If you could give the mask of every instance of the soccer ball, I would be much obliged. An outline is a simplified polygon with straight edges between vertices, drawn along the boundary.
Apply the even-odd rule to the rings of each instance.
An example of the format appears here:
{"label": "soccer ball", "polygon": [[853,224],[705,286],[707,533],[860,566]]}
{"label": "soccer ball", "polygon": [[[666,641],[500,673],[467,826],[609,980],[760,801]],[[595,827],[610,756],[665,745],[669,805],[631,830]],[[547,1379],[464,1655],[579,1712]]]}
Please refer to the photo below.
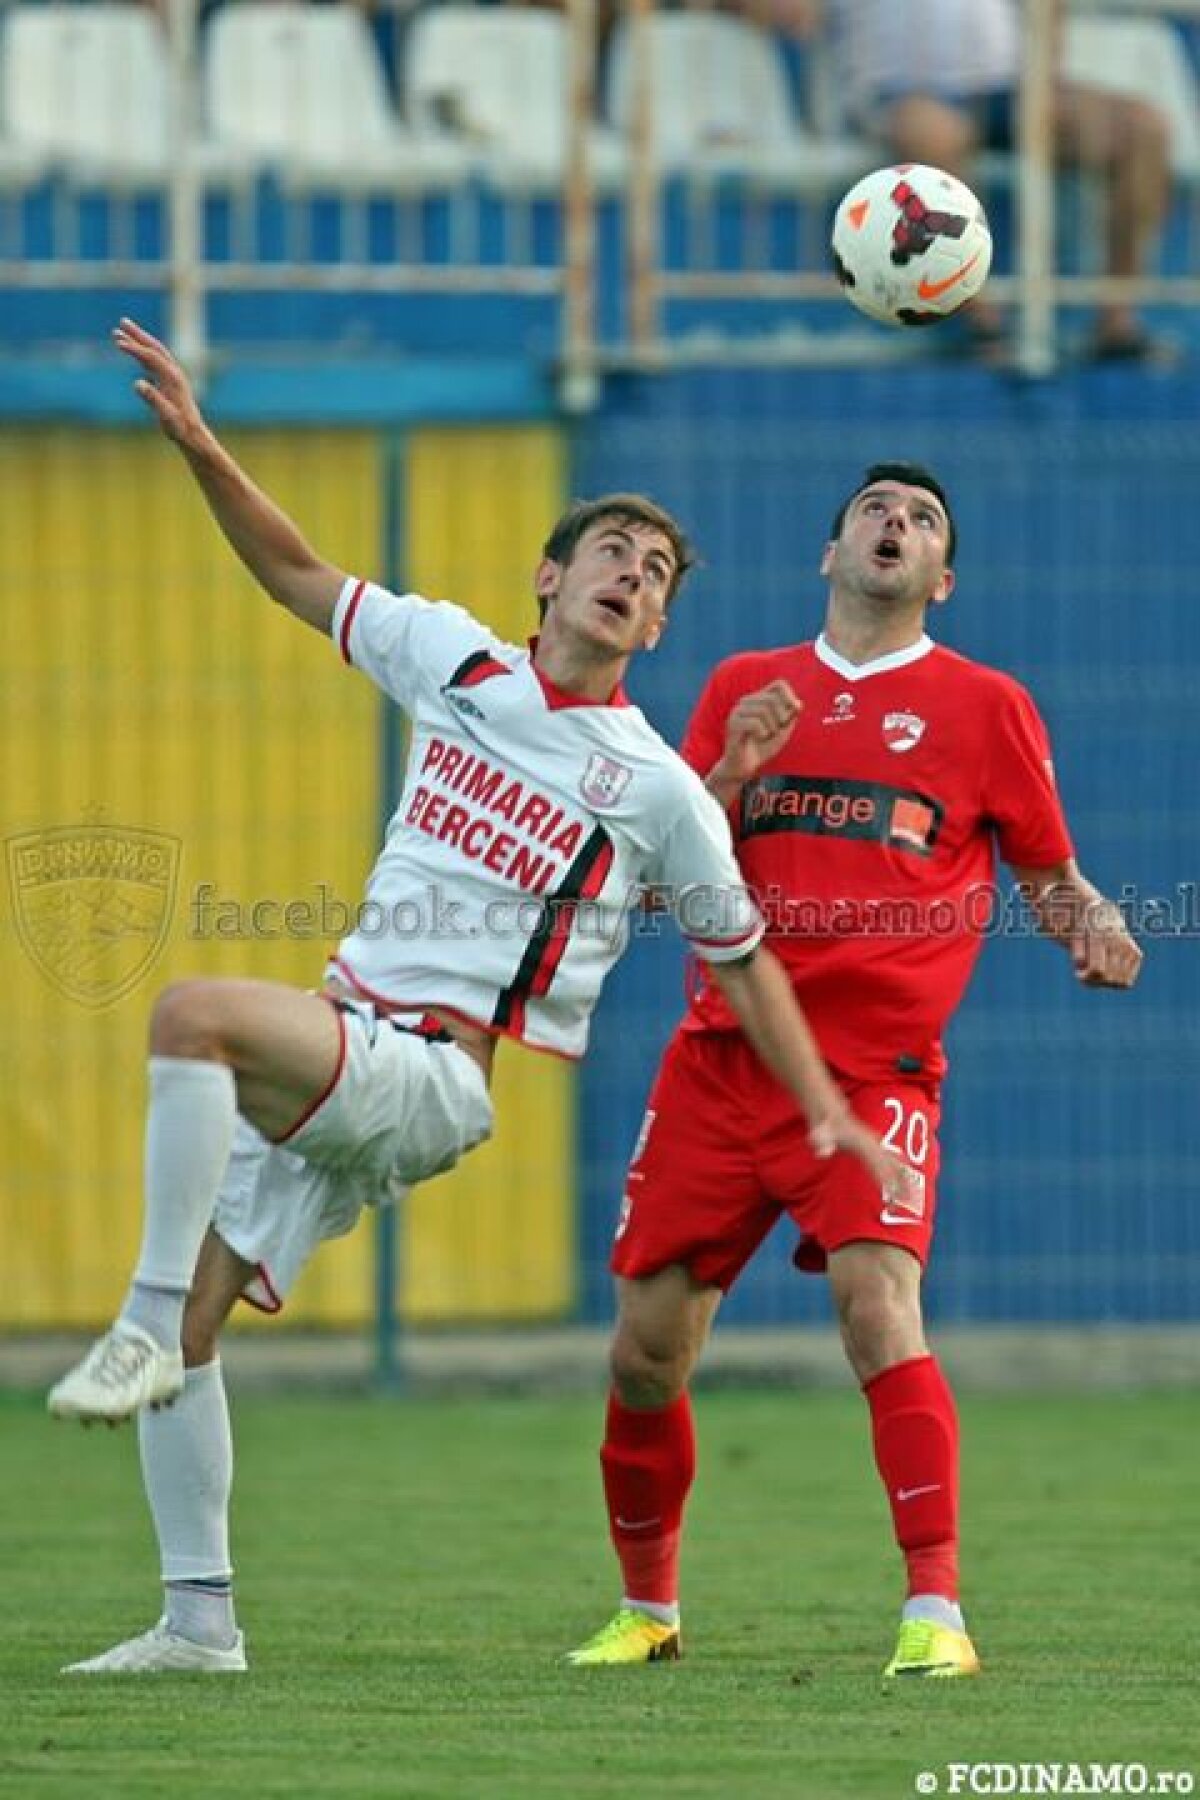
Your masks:
{"label": "soccer ball", "polygon": [[849,300],[866,315],[886,323],[908,326],[927,325],[950,315],[979,292],[990,270],[993,244],[984,209],[975,194],[962,181],[932,165],[904,164],[874,171],[858,181],[842,199],[835,216],[832,233],[833,266]]}

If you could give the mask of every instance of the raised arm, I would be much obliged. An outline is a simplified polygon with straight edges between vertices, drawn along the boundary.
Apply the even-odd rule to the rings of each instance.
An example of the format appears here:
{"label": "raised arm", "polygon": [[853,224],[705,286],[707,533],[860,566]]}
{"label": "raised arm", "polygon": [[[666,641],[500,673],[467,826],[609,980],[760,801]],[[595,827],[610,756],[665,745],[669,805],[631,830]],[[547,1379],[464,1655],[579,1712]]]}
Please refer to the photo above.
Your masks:
{"label": "raised arm", "polygon": [[737,798],[744,784],[760,771],[786,743],[802,711],[802,705],[786,680],[776,680],[765,687],[742,697],[729,712],[722,755],[705,776],[705,785],[723,807],[727,810]]}
{"label": "raised arm", "polygon": [[329,635],[336,603],[346,579],[345,573],[320,558],[286,514],[253,482],[224,447],[204,419],[184,371],[165,344],[128,317],[113,331],[114,344],[144,371],[134,388],[156,418],[165,435],[180,449],[216,521],[231,546],[267,593],[301,620]]}
{"label": "raised arm", "polygon": [[738,962],[709,962],[706,966],[737,1017],[743,1031],[765,1065],[792,1094],[809,1124],[809,1141],[818,1155],[827,1156],[840,1149],[854,1154],[867,1167],[890,1198],[901,1198],[910,1178],[905,1166],[890,1154],[851,1109],[829,1073],[784,969],[772,952],[761,946]]}
{"label": "raised arm", "polygon": [[1045,868],[1013,868],[1013,872],[1034,913],[1041,932],[1068,950],[1078,979],[1088,986],[1131,988],[1136,980],[1143,960],[1142,952],[1128,931],[1119,908],[1084,877],[1073,858]]}

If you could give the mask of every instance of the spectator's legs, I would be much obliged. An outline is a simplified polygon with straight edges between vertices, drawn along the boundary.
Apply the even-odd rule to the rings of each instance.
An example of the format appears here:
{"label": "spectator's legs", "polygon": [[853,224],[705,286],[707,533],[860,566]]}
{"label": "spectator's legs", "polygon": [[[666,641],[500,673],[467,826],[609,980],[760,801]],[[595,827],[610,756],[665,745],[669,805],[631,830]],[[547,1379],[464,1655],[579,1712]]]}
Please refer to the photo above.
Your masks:
{"label": "spectator's legs", "polygon": [[977,135],[972,117],[962,109],[929,96],[909,95],[891,103],[880,122],[880,129],[898,160],[926,163],[944,169],[965,179],[971,157],[977,146]]}
{"label": "spectator's legs", "polygon": [[[1107,272],[1117,276],[1134,276],[1142,271],[1165,218],[1170,193],[1170,144],[1168,120],[1155,106],[1134,97],[1061,83],[1055,94],[1055,128],[1057,153],[1061,164],[1104,175],[1107,216]],[[1097,336],[1100,345],[1140,339],[1141,333],[1133,308],[1124,304],[1099,309]]]}

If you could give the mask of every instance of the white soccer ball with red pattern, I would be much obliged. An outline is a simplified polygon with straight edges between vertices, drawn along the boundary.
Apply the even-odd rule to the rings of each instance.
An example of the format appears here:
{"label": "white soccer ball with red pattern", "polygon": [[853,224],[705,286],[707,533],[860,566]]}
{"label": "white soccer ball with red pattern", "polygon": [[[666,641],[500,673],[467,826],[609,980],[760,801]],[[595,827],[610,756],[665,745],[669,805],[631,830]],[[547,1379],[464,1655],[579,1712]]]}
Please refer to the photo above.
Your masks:
{"label": "white soccer ball with red pattern", "polygon": [[949,316],[981,290],[989,272],[992,256],[992,239],[984,208],[972,190],[957,178],[930,165],[911,164],[879,169],[862,178],[847,192],[836,212],[832,233],[834,267],[848,299],[865,314],[884,323],[906,326],[928,325]]}

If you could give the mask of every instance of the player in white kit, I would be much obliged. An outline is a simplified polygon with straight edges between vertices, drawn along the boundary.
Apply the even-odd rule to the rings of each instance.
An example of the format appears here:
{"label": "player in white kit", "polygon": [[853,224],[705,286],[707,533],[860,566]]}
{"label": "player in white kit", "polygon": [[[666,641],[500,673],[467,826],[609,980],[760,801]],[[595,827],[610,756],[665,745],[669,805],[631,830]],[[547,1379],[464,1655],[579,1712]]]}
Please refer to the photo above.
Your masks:
{"label": "player in white kit", "polygon": [[708,964],[761,1057],[797,1099],[819,1152],[852,1151],[889,1190],[905,1175],[851,1111],[829,1077],[779,964],[759,944],[764,926],[734,863],[726,820],[716,801],[621,692],[629,656],[656,643],[691,554],[675,520],[639,495],[614,495],[570,508],[550,535],[534,578],[542,631],[528,650],[502,642],[460,607],[390,593],[329,566],[224,450],[203,419],[181,368],[161,341],[124,319],[114,341],[142,367],[137,390],[182,452],[226,538],[272,598],[324,633],[410,715],[412,738],[404,789],[367,887],[367,906],[329,964],[320,994],[253,980],[199,979],[168,986],[151,1014],[143,1243],[118,1321],[50,1392],[49,1411],[61,1417],[114,1422],[138,1414],[144,1480],[159,1542],[167,1607],[157,1625],[69,1672],[242,1671],[247,1661],[233,1606],[228,1517],[233,1455],[217,1339],[238,1297],[276,1311],[316,1243],[351,1229],[361,1210],[447,1168],[490,1134],[489,1074],[498,1037],[578,1058],[602,981],[625,945],[630,911],[648,887],[666,896],[692,949]]}

